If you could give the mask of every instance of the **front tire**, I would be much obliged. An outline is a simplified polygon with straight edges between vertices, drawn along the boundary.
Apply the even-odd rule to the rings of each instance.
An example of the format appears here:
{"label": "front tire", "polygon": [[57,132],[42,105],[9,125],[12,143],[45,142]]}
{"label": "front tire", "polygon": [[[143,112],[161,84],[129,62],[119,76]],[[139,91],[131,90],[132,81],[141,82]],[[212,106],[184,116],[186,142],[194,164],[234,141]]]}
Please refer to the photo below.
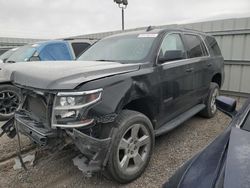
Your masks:
{"label": "front tire", "polygon": [[108,173],[112,178],[120,183],[128,183],[139,177],[145,170],[150,160],[152,153],[154,145],[154,138],[153,127],[149,119],[144,115],[138,112],[129,110],[123,110],[116,120],[116,123],[118,127],[116,133],[109,158],[107,167]]}
{"label": "front tire", "polygon": [[19,105],[21,100],[20,93],[19,89],[11,85],[0,85],[0,121],[4,121],[10,119],[14,114]]}
{"label": "front tire", "polygon": [[214,117],[217,111],[217,109],[215,101],[217,96],[219,96],[219,87],[217,83],[211,82],[208,96],[207,97],[205,102],[206,108],[201,111],[200,114],[201,116],[206,118],[210,118]]}

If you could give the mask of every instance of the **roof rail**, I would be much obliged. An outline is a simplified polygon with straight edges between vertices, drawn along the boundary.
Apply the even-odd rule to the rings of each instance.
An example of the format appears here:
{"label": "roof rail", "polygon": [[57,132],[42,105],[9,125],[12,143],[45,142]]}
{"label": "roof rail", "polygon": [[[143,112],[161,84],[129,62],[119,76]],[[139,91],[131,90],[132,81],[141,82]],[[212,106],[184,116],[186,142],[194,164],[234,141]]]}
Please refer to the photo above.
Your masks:
{"label": "roof rail", "polygon": [[95,38],[65,38],[61,40],[68,41],[70,41],[73,40],[71,41],[76,40],[99,40]]}
{"label": "roof rail", "polygon": [[194,29],[190,29],[190,28],[183,27],[183,29],[193,31],[199,32],[203,32],[204,31]]}
{"label": "roof rail", "polygon": [[66,38],[62,40],[66,41],[71,40],[76,40],[73,38]]}

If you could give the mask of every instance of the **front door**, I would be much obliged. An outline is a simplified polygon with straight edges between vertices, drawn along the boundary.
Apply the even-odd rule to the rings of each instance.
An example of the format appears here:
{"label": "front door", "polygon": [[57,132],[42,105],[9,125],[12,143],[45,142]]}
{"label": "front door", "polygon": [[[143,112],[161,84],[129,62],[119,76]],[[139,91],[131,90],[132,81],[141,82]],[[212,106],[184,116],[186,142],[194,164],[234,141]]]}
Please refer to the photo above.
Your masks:
{"label": "front door", "polygon": [[190,68],[190,60],[186,58],[186,52],[181,35],[181,33],[172,33],[166,35],[162,43],[159,51],[159,55],[158,60],[162,56],[168,51],[182,51],[184,55],[182,59],[164,62],[160,64],[158,62],[158,67],[161,81],[162,93],[162,102],[161,117],[159,121],[159,126],[167,122],[185,111],[190,107],[192,103],[189,99],[190,94],[192,91],[193,80],[192,71]]}

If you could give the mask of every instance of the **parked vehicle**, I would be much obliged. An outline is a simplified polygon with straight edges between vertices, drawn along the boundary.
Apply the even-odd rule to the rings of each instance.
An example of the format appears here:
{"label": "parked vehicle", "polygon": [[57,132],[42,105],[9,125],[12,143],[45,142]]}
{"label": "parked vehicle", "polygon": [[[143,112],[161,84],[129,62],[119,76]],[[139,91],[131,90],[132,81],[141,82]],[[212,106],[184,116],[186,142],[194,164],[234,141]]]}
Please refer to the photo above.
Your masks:
{"label": "parked vehicle", "polygon": [[121,34],[105,38],[96,43],[81,55],[76,62],[53,63],[51,67],[48,62],[40,63],[31,62],[17,64],[13,67],[12,79],[15,84],[22,89],[22,95],[25,99],[21,108],[15,113],[15,118],[7,122],[2,128],[10,137],[15,136],[14,121],[20,132],[30,138],[40,146],[58,148],[59,141],[63,146],[65,139],[72,141],[83,155],[73,161],[83,172],[104,171],[115,180],[121,183],[127,183],[139,177],[147,166],[153,152],[155,137],[166,133],[176,127],[189,118],[198,113],[207,118],[213,117],[216,112],[215,99],[223,82],[224,75],[223,70],[223,59],[215,39],[203,33],[189,30],[161,29],[149,29],[145,31],[139,31]]}
{"label": "parked vehicle", "polygon": [[53,61],[70,60],[74,60],[94,42],[93,40],[52,40],[46,41],[38,42],[34,44],[30,44],[8,51],[1,56],[4,62],[0,63],[0,121],[6,120],[12,117],[20,102],[20,96],[19,89],[12,85],[10,78],[11,72],[5,70],[8,67],[13,65],[11,64],[16,62],[39,61]]}
{"label": "parked vehicle", "polygon": [[196,188],[241,188],[249,187],[250,183],[249,177],[250,169],[250,131],[250,98],[245,104],[237,113],[236,108],[236,101],[231,98],[220,96],[216,101],[218,109],[233,118],[227,129],[202,151],[196,155],[182,166],[170,179],[163,187],[168,188],[185,188],[189,187]]}
{"label": "parked vehicle", "polygon": [[1,59],[3,63],[4,62],[19,48],[14,48],[12,49],[11,49],[7,51],[0,55],[0,61]]}
{"label": "parked vehicle", "polygon": [[53,40],[38,42],[33,44],[29,44],[22,47],[18,47],[20,48],[14,52],[6,61],[7,62],[13,63],[17,62],[36,61],[49,61],[70,60],[74,60],[94,42],[93,40],[72,40],[68,39],[70,40]]}

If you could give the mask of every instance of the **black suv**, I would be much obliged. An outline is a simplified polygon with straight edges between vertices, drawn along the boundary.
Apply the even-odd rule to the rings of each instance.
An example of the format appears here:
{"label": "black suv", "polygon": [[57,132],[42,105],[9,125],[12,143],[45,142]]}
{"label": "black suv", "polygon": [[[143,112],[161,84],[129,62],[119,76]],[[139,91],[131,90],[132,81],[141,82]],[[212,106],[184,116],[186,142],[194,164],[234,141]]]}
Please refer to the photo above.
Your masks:
{"label": "black suv", "polygon": [[[14,70],[11,77],[14,84],[22,89],[23,103],[16,113],[14,118],[8,121],[1,129],[11,137],[15,136],[17,130],[28,137],[40,146],[52,148],[58,148],[68,142],[73,143],[82,154],[74,159],[74,163],[84,172],[102,171],[120,183],[128,183],[141,175],[148,164],[153,152],[155,137],[166,133],[173,129],[189,118],[198,113],[203,116],[209,118],[213,117],[216,112],[215,99],[223,82],[224,75],[223,70],[223,59],[215,38],[196,31],[180,29],[154,29],[150,28],[145,31],[130,32],[108,37],[99,41],[82,54],[76,62],[44,62],[40,63],[36,62],[17,63],[12,66]],[[15,122],[16,128],[12,127]]]}

